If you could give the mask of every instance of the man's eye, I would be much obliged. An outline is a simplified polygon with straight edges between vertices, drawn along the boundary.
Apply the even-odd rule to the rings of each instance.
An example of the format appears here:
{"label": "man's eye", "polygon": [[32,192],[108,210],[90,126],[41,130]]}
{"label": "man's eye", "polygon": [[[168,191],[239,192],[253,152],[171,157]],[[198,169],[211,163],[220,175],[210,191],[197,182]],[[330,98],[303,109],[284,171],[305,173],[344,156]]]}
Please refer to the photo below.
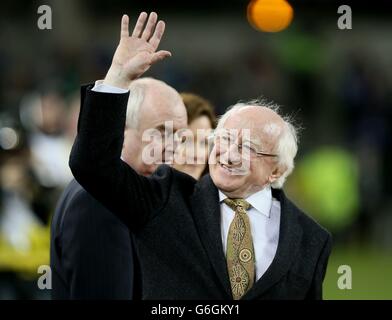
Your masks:
{"label": "man's eye", "polygon": [[221,136],[220,138],[224,141],[226,142],[230,140],[229,136]]}
{"label": "man's eye", "polygon": [[251,153],[256,153],[256,150],[250,146],[248,145],[241,145],[238,147],[242,149],[246,152]]}

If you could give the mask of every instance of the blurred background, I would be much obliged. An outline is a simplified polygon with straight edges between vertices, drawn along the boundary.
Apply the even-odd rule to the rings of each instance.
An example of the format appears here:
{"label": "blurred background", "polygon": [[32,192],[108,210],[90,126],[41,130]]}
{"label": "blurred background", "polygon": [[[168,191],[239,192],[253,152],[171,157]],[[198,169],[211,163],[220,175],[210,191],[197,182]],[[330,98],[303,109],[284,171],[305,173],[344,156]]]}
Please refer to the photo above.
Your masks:
{"label": "blurred background", "polygon": [[[294,12],[294,17],[287,29],[272,33],[259,31],[247,19],[248,0],[171,1],[77,0],[14,1],[3,0],[0,16],[0,299],[49,299],[51,292],[37,288],[38,266],[49,264],[49,226],[56,202],[63,188],[72,178],[68,165],[68,156],[75,136],[79,102],[79,85],[104,78],[119,37],[119,24],[122,13],[129,13],[132,24],[140,11],[156,10],[168,24],[161,48],[172,51],[173,57],[153,67],[147,74],[165,81],[179,91],[193,92],[208,98],[216,107],[216,113],[221,115],[228,106],[240,100],[263,96],[282,105],[284,112],[293,116],[302,129],[296,169],[284,188],[292,200],[333,233],[334,245],[324,285],[324,299],[392,299],[392,208],[391,185],[392,51],[392,14],[387,1],[375,1],[364,3],[357,1],[288,1]],[[38,7],[44,4],[52,8],[52,30],[41,30],[37,27]],[[341,4],[350,5],[352,10],[352,30],[340,30],[336,24],[340,16],[337,11]],[[339,265],[349,265],[352,270],[352,290],[340,290],[337,286]]]}

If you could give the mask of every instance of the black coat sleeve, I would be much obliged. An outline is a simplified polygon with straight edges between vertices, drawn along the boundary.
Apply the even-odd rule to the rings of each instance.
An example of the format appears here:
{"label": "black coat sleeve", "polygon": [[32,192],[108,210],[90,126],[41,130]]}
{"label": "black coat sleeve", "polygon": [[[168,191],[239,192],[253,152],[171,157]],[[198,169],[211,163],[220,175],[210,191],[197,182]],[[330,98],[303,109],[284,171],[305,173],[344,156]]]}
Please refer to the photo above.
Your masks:
{"label": "black coat sleeve", "polygon": [[308,292],[306,299],[319,300],[323,300],[323,293],[322,289],[323,283],[325,276],[329,257],[331,252],[332,244],[332,238],[329,232],[323,248],[320,255],[316,268],[312,282],[310,290]]}
{"label": "black coat sleeve", "polygon": [[78,133],[71,152],[69,164],[75,178],[90,194],[112,212],[116,214],[131,230],[137,230],[144,226],[152,217],[152,213],[158,211],[163,205],[167,196],[171,178],[171,170],[162,170],[148,178],[138,175],[133,169],[120,159],[124,136],[127,103],[129,94],[119,94],[95,92],[91,90],[92,86],[82,87],[81,102],[81,109],[78,124]]}
{"label": "black coat sleeve", "polygon": [[62,266],[67,282],[70,299],[131,299],[133,292],[133,254],[130,235],[127,227],[83,189],[71,200],[64,213],[59,240],[61,248],[61,258]]}

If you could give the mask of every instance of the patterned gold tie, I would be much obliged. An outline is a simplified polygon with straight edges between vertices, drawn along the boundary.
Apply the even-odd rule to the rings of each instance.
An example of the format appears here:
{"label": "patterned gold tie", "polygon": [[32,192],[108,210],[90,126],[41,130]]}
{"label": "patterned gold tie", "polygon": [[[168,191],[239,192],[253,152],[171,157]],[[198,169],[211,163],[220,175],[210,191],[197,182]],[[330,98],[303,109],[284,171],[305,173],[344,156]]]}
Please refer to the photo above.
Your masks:
{"label": "patterned gold tie", "polygon": [[231,286],[233,298],[234,300],[238,300],[251,288],[254,283],[255,273],[255,258],[252,238],[249,219],[246,211],[251,207],[249,203],[242,199],[228,199],[228,198],[223,201],[235,212],[235,216],[230,225],[227,241],[227,254],[226,252],[227,265]]}

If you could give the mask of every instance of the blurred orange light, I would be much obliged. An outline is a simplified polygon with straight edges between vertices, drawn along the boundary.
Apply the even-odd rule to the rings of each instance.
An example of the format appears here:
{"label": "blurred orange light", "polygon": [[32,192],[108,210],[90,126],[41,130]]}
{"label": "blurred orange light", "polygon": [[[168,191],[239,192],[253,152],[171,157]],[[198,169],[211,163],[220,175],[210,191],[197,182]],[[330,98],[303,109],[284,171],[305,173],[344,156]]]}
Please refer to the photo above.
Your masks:
{"label": "blurred orange light", "polygon": [[283,30],[289,26],[293,18],[293,9],[287,1],[283,0],[252,0],[249,4],[247,8],[247,17],[250,24],[257,29],[266,32],[278,32]]}

